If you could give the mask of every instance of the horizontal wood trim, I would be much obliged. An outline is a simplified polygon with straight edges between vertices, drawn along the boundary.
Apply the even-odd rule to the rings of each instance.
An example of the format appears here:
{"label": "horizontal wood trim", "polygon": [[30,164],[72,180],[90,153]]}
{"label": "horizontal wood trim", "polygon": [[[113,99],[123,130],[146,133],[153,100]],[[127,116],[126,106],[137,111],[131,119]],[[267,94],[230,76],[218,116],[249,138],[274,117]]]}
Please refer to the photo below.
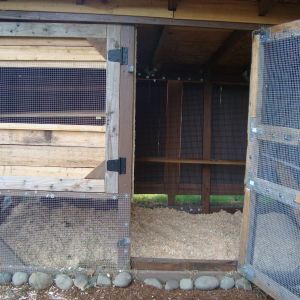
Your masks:
{"label": "horizontal wood trim", "polygon": [[52,146],[35,146],[13,145],[0,145],[0,165],[5,166],[23,166],[60,167],[95,167],[105,160],[105,149],[103,148],[68,147]]}
{"label": "horizontal wood trim", "polygon": [[201,260],[179,259],[155,258],[131,257],[131,265],[132,269],[141,270],[149,270],[172,271],[194,270],[205,271],[224,271],[228,272],[236,270],[237,263],[236,261],[224,260]]}
{"label": "horizontal wood trim", "polygon": [[[139,182],[135,182],[134,189],[134,194],[166,194],[167,192],[165,184],[161,183],[153,183]],[[244,192],[244,184],[211,184],[211,193],[214,195],[242,195]],[[202,183],[196,184],[182,184],[182,183],[178,185],[177,194],[189,195],[202,194]]]}
{"label": "horizontal wood trim", "polygon": [[279,143],[296,146],[299,146],[300,133],[300,129],[291,128],[278,126],[262,125],[258,125],[256,129],[257,131],[257,139],[273,142]]}
{"label": "horizontal wood trim", "polygon": [[[100,24],[104,23],[109,24],[128,24],[132,25],[141,24],[175,26],[195,27],[202,28],[217,28],[237,30],[254,30],[260,28],[261,24],[254,23],[234,22],[215,20],[195,20],[175,19],[164,17],[155,17],[116,15],[96,13],[92,14],[86,13],[81,13],[55,12],[57,13],[43,11],[39,11],[31,12],[33,11],[3,10],[0,13],[0,19],[7,21],[29,21],[52,22],[73,22],[77,23],[88,22],[96,24]],[[265,18],[265,25],[269,24]]]}
{"label": "horizontal wood trim", "polygon": [[84,147],[89,148],[93,147],[100,148],[105,148],[105,132],[64,131],[42,130],[20,130],[16,129],[12,130],[8,129],[0,129],[0,145],[24,145],[31,146],[35,145],[62,146]]}
{"label": "horizontal wood trim", "polygon": [[[91,0],[83,5],[76,5],[75,1],[71,2],[67,0],[58,2],[54,4],[51,0],[39,2],[40,1],[26,1],[17,0],[13,1],[4,1],[1,5],[2,11],[14,10],[18,19],[24,18],[24,11],[28,13],[26,19],[35,18],[40,21],[44,20],[41,16],[41,12],[48,13],[54,13],[55,20],[68,21],[68,20],[85,22],[95,20],[102,22],[134,24],[139,24],[145,18],[151,18],[154,24],[159,24],[159,20],[155,21],[154,19],[166,19],[174,22],[176,20],[211,21],[250,24],[277,24],[297,19],[299,19],[299,7],[297,4],[285,3],[278,3],[272,9],[271,13],[266,16],[262,17],[258,15],[258,4],[254,1],[243,1],[233,0],[225,4],[221,1],[215,1],[201,2],[193,0],[187,1],[182,1],[178,6],[176,12],[168,11],[167,6],[167,1],[155,0],[150,2],[147,0],[142,0],[122,1],[112,0],[104,5],[100,2],[96,0]],[[65,18],[57,16],[59,14],[64,14]],[[15,15],[10,14],[10,19]],[[72,19],[69,15],[73,15]]]}
{"label": "horizontal wood trim", "polygon": [[[295,20],[297,21],[294,21],[277,25],[271,27],[270,30],[270,34],[273,35],[286,31],[290,33],[294,36],[300,35],[300,20]],[[284,38],[284,35],[281,37]]]}
{"label": "horizontal wood trim", "polygon": [[89,40],[82,38],[67,38],[69,39],[61,38],[32,38],[24,37],[26,38],[12,37],[0,37],[0,45],[3,46],[57,46],[78,47],[89,47],[93,46],[87,41]]}
{"label": "horizontal wood trim", "polygon": [[105,132],[105,126],[82,125],[72,125],[50,124],[40,124],[20,123],[0,123],[0,130],[2,129],[17,130],[17,129],[24,130],[42,130],[63,131],[69,131],[88,132]]}
{"label": "horizontal wood trim", "polygon": [[[56,23],[45,23],[7,22],[1,22],[0,31],[0,36],[5,37],[13,37],[11,36],[20,37],[52,37],[65,38],[63,37],[72,38],[106,38],[106,25],[102,24],[96,24]],[[25,2],[18,4],[24,9]],[[2,4],[5,3],[1,3],[1,7],[3,10]]]}
{"label": "horizontal wood trim", "polygon": [[136,157],[135,161],[139,162],[143,162],[164,163],[170,163],[187,164],[191,164],[212,165],[232,165],[243,166],[246,164],[245,161],[241,161],[223,160],[208,160],[188,159],[175,159],[159,157]]}
{"label": "horizontal wood trim", "polygon": [[67,111],[65,112],[34,112],[14,113],[4,113],[0,114],[0,118],[19,118],[23,117],[40,118],[55,118],[76,117],[94,117],[99,119],[105,117],[106,113],[105,112],[87,111]]}
{"label": "horizontal wood trim", "polygon": [[0,166],[0,176],[36,176],[47,177],[70,178],[75,179],[79,178],[82,179],[94,169],[92,168],[74,168],[52,167],[43,167],[21,166]]}
{"label": "horizontal wood trim", "polygon": [[23,67],[26,68],[43,68],[41,67],[48,68],[79,68],[100,69],[106,69],[106,62],[92,61],[66,61],[60,60],[58,61],[0,61],[0,67],[19,68]]}
{"label": "horizontal wood trim", "polygon": [[68,61],[106,61],[106,57],[101,54],[93,47],[77,47],[55,46],[0,46],[0,61],[12,61],[16,60],[20,61],[55,61],[59,60]]}
{"label": "horizontal wood trim", "polygon": [[29,190],[61,192],[87,192],[100,193],[104,192],[104,180],[82,179],[68,179],[45,177],[34,177],[26,176],[28,177],[16,176],[0,176],[0,189],[17,190]]}

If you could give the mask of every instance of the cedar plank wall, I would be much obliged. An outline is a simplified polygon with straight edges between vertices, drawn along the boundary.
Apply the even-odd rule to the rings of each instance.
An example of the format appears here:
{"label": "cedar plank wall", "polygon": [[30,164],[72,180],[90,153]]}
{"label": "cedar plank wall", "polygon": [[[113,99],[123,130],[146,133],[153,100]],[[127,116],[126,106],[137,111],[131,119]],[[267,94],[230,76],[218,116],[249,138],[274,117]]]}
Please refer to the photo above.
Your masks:
{"label": "cedar plank wall", "polygon": [[[167,184],[169,180],[166,176],[163,162],[143,162],[139,158],[143,157],[166,158],[166,152],[167,100],[167,81],[159,81],[143,80],[137,82],[136,158],[135,175],[135,193],[155,194],[159,193],[174,194],[174,186],[170,192]],[[214,85],[212,99],[212,127],[211,160],[234,160],[244,161],[246,156],[248,99],[248,86],[224,86]],[[203,137],[203,83],[184,82],[183,87],[181,120],[177,121],[181,123],[181,139],[178,145],[181,159],[202,159]],[[243,193],[244,166],[218,165],[208,166],[211,170],[211,194],[217,194],[238,195]],[[180,181],[176,188],[176,194],[202,194],[202,174],[203,164],[190,164],[180,163]]]}

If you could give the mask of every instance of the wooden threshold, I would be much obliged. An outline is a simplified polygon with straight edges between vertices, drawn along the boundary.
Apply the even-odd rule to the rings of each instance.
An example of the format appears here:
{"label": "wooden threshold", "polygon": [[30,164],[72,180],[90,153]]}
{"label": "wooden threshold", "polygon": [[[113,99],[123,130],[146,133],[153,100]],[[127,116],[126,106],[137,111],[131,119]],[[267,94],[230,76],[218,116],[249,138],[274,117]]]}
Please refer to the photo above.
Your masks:
{"label": "wooden threshold", "polygon": [[192,164],[211,165],[230,165],[245,166],[245,161],[233,160],[209,160],[189,159],[173,159],[161,157],[137,157],[135,160],[138,162],[144,162],[165,163],[171,163],[188,164]]}
{"label": "wooden threshold", "polygon": [[177,271],[193,270],[206,271],[217,271],[228,272],[236,270],[237,266],[237,261],[233,260],[204,260],[182,259],[156,258],[132,257],[131,258],[131,268],[135,270],[142,270]]}

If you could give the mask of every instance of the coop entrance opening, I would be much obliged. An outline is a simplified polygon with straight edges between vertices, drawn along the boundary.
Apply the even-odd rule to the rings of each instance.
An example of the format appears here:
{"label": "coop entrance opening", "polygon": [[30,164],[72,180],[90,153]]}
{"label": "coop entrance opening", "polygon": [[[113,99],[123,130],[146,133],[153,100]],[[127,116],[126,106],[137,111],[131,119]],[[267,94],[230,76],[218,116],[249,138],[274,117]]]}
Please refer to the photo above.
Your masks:
{"label": "coop entrance opening", "polygon": [[246,156],[250,58],[251,50],[251,33],[247,31],[167,26],[139,26],[138,30],[137,57],[136,128],[134,203],[132,210],[132,256],[162,258],[236,260],[238,256],[240,229],[243,203],[245,163]]}

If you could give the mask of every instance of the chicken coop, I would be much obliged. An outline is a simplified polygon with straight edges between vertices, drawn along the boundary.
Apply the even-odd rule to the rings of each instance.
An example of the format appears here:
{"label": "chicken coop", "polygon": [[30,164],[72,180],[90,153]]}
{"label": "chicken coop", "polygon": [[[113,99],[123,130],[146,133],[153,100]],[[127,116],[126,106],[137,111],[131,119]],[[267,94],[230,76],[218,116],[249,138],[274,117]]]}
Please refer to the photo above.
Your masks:
{"label": "chicken coop", "polygon": [[300,299],[299,266],[299,148],[299,21],[277,25],[300,18],[298,1],[259,1],[237,0],[200,1],[188,0],[175,1],[159,0],[61,1],[56,5],[47,0],[24,3],[19,0],[8,0],[0,4],[0,248],[0,270],[44,270],[48,272],[85,270],[110,271],[129,269],[164,271],[183,271],[190,270],[224,272],[238,269],[249,279],[277,299]]}

